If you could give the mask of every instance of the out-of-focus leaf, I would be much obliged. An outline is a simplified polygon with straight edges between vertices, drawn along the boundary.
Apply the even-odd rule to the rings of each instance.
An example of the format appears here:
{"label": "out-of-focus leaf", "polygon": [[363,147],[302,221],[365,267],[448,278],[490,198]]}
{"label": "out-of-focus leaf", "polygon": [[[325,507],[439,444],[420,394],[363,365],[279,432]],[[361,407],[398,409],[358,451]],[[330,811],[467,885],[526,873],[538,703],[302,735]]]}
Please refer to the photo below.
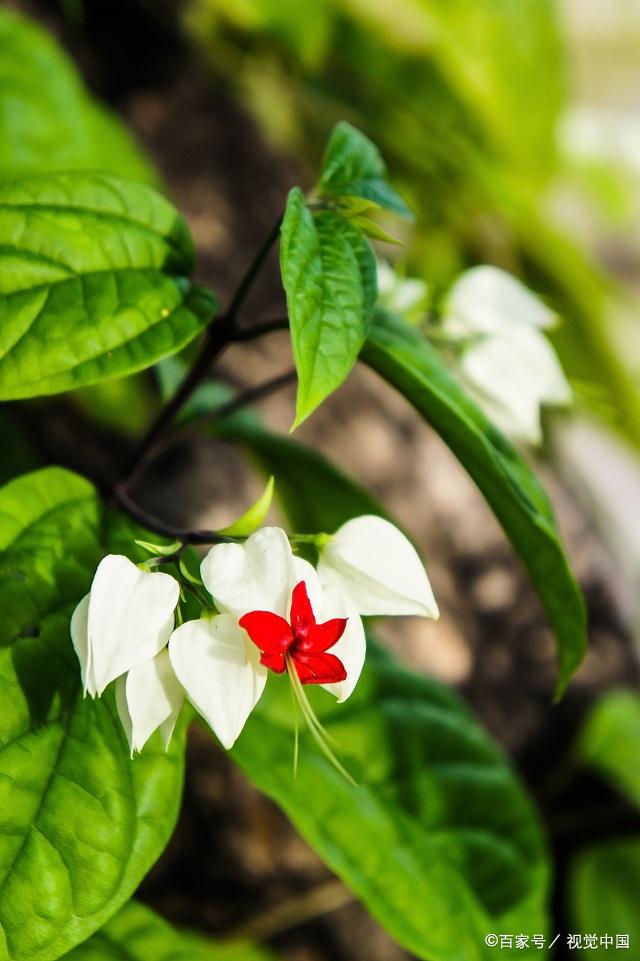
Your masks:
{"label": "out-of-focus leaf", "polygon": [[640,808],[640,697],[636,692],[620,690],[605,694],[596,704],[587,718],[576,745],[575,754],[576,760],[594,770]]}
{"label": "out-of-focus leaf", "polygon": [[193,264],[194,250],[187,226],[169,202],[150,188],[98,174],[55,174],[24,179],[0,188],[0,400],[54,393],[135,372],[184,347],[214,315],[217,303],[210,293],[192,285],[186,276]]}
{"label": "out-of-focus leaf", "polygon": [[386,170],[384,162],[376,146],[363,134],[348,123],[343,121],[336,125],[330,137],[323,161],[319,185],[320,191],[325,194],[360,198],[380,207],[387,208],[402,216],[412,218],[412,214],[406,204],[386,180]]}
{"label": "out-of-focus leaf", "polygon": [[[222,383],[211,381],[200,386],[182,412],[183,423],[194,417],[203,418],[206,425],[206,415],[212,415],[211,431],[223,440],[240,443],[266,476],[275,478],[275,496],[283,506],[293,530],[300,533],[331,533],[352,517],[364,514],[388,516],[379,501],[355,480],[340,469],[316,449],[266,429],[256,414],[248,409],[237,411],[221,419],[215,416],[216,410],[233,398],[232,392]],[[164,400],[173,394],[184,374],[184,365],[175,357],[162,362],[157,369]]]}
{"label": "out-of-focus leaf", "polygon": [[436,351],[412,328],[396,316],[378,310],[362,356],[365,362],[402,393],[443,438],[481,490],[527,569],[547,612],[557,639],[560,670],[557,691],[563,691],[586,650],[586,619],[583,598],[564,553],[548,499],[533,473],[512,446],[465,394],[445,369]]}
{"label": "out-of-focus leaf", "polygon": [[86,94],[76,70],[51,37],[36,24],[6,9],[1,9],[0,15],[0,181],[8,181],[27,175],[65,170],[100,170],[142,182],[155,183],[157,179],[150,166],[122,124],[109,112]]}
{"label": "out-of-focus leaf", "polygon": [[[626,950],[619,951],[616,947],[616,935],[627,935],[632,957],[640,944],[640,915],[638,911],[638,893],[640,889],[640,837],[634,835],[600,842],[585,849],[575,858],[569,877],[569,906],[575,930],[582,933],[584,946],[584,933],[597,934],[597,947],[574,951],[578,957],[591,958],[595,961],[608,961],[612,955],[629,955]],[[601,943],[601,938],[608,936],[613,938],[613,943]]]}
{"label": "out-of-focus leaf", "polygon": [[[404,188],[419,219],[409,258],[413,274],[426,278],[435,290],[450,284],[459,271],[470,264],[494,261],[503,266],[521,265],[524,280],[542,293],[565,320],[553,338],[566,372],[590,386],[589,408],[640,448],[640,395],[635,358],[611,293],[611,281],[589,255],[549,218],[546,189],[560,173],[555,146],[558,116],[564,97],[566,60],[558,30],[558,6],[551,0],[482,0],[404,0],[385,4],[332,0],[326,7],[331,29],[340,38],[315,65],[292,71],[290,50],[284,51],[276,35],[243,31],[241,24],[226,50],[225,71],[268,130],[281,135],[282,114],[286,112],[287,147],[294,143],[311,163],[325,141],[327,130],[335,121],[347,116],[376,142]],[[187,28],[218,65],[221,44],[206,27],[218,17],[218,0],[189,0]]]}
{"label": "out-of-focus leaf", "polygon": [[88,940],[64,956],[63,961],[276,961],[271,953],[248,944],[218,944],[190,933],[177,931],[147,907],[132,901]]}
{"label": "out-of-focus leaf", "polygon": [[40,466],[41,459],[15,417],[6,409],[0,409],[0,450],[2,450],[2,457],[0,461],[0,485],[21,474]]}
{"label": "out-of-focus leaf", "polygon": [[317,451],[307,446],[266,430],[253,418],[236,416],[215,425],[214,430],[217,436],[230,440],[242,442],[251,458],[257,461],[262,470],[276,479],[275,491],[286,512],[293,530],[302,533],[333,532],[343,523],[355,516],[363,514],[375,514],[386,516],[384,509],[372,495]]}
{"label": "out-of-focus leaf", "polygon": [[164,752],[157,735],[133,762],[111,696],[94,702],[83,697],[78,667],[68,631],[73,608],[89,588],[111,526],[103,519],[94,488],[81,477],[52,467],[16,479],[0,490],[0,601],[3,613],[0,627],[0,961],[51,961],[87,938],[127,900],[166,845],[178,814],[183,773],[184,725],[180,725],[168,754]]}
{"label": "out-of-focus leaf", "polygon": [[352,787],[319,752],[309,736],[302,736],[297,778],[292,773],[293,725],[288,685],[272,679],[232,753],[254,783],[281,806],[308,842],[366,905],[375,919],[402,945],[418,957],[435,961],[476,961],[493,956],[483,943],[487,932],[498,930],[540,933],[546,929],[547,858],[538,822],[528,797],[497,748],[486,737],[456,697],[439,684],[408,673],[374,648],[370,650],[363,675],[348,704],[339,705],[325,692],[312,692],[313,704],[358,787]]}
{"label": "out-of-focus leaf", "polygon": [[289,314],[293,350],[299,381],[295,426],[299,425],[324,399],[341,385],[353,367],[364,341],[377,293],[375,257],[368,242],[361,232],[346,219],[331,211],[310,212],[301,189],[295,188],[289,194],[282,228],[281,249],[281,267]]}
{"label": "out-of-focus leaf", "polygon": [[145,429],[156,412],[156,399],[144,375],[135,375],[112,380],[102,381],[89,387],[77,389],[69,395],[69,401],[81,411],[84,417],[96,425],[124,435],[137,436]]}

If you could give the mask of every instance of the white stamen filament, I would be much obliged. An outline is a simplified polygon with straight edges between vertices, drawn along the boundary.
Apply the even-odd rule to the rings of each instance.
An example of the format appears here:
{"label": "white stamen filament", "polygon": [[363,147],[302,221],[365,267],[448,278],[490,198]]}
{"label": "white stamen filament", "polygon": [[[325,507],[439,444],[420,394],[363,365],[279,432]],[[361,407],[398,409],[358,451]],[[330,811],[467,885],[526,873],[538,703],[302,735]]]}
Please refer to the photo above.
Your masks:
{"label": "white stamen filament", "polygon": [[[291,657],[287,654],[285,659],[292,692],[306,722],[310,732],[320,750],[335,768],[352,786],[357,787],[355,780],[343,766],[329,746],[330,736],[321,725],[309,702]],[[296,744],[294,750],[294,769],[297,769],[297,714],[296,716]]]}

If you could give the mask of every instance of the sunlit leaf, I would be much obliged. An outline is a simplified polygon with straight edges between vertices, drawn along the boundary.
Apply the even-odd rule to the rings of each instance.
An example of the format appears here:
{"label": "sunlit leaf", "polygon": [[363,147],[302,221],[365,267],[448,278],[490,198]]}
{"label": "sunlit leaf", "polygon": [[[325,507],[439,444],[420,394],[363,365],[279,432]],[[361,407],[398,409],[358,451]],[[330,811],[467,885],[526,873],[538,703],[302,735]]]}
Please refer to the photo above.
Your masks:
{"label": "sunlit leaf", "polygon": [[274,477],[270,476],[264,490],[258,499],[238,518],[230,525],[218,531],[222,536],[247,537],[261,526],[270,508],[274,490]]}
{"label": "sunlit leaf", "polygon": [[110,695],[98,701],[83,698],[78,667],[69,636],[69,621],[74,607],[88,589],[110,531],[90,483],[55,467],[20,477],[0,490],[0,599],[3,614],[0,626],[0,934],[1,961],[51,961],[89,936],[126,901],[162,851],[173,829],[179,808],[183,770],[184,726],[176,733],[170,752],[165,754],[157,735],[133,762]]}
{"label": "sunlit leaf", "polygon": [[157,178],[131,136],[117,118],[87,95],[73,65],[51,37],[36,24],[7,9],[0,9],[0,174],[0,181],[9,181],[26,175],[57,171],[97,170],[154,184]]}
{"label": "sunlit leaf", "polygon": [[362,347],[377,294],[375,258],[367,240],[357,228],[338,214],[328,211],[313,212],[307,207],[304,196],[297,187],[289,195],[282,231],[281,250],[282,279],[286,291],[293,350],[299,381],[295,427],[299,424],[346,379]]}
{"label": "sunlit leaf", "polygon": [[376,146],[365,136],[347,122],[342,121],[336,125],[330,138],[323,161],[319,187],[322,193],[347,197],[360,198],[378,206],[391,210],[404,217],[412,218],[412,214],[403,200],[386,180],[386,170],[384,162]]}
{"label": "sunlit leaf", "polygon": [[342,760],[359,785],[355,788],[321,755],[311,738],[302,736],[297,778],[292,775],[293,723],[288,686],[284,679],[273,678],[232,752],[254,783],[282,807],[299,831],[389,933],[415,956],[432,961],[465,961],[493,956],[483,943],[487,932],[498,930],[539,933],[546,929],[545,906],[548,876],[546,855],[537,819],[526,794],[504,758],[453,694],[434,682],[409,674],[375,649],[370,649],[363,676],[349,702],[339,705],[325,692],[315,692],[314,705]]}
{"label": "sunlit leaf", "polygon": [[0,189],[0,400],[57,392],[138,371],[175,352],[189,342],[215,314],[216,300],[207,291],[193,286],[186,276],[193,265],[194,250],[187,226],[168,201],[149,188],[97,174],[59,174],[23,179]]}

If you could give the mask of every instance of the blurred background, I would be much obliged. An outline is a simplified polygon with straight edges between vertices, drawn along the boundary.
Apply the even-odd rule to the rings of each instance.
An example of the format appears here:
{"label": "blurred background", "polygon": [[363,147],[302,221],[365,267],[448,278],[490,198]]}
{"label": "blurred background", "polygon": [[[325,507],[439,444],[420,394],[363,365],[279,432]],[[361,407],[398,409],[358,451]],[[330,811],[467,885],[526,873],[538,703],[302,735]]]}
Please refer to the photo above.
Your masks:
{"label": "blurred background", "polygon": [[[547,423],[547,441],[534,464],[550,493],[589,608],[591,647],[584,664],[561,704],[552,708],[553,643],[539,603],[484,501],[440,440],[425,428],[409,405],[363,368],[298,431],[300,439],[326,453],[370,490],[416,536],[443,614],[438,624],[407,620],[379,626],[384,640],[406,664],[458,687],[491,733],[512,755],[546,818],[557,866],[555,909],[559,929],[569,928],[564,882],[572,857],[588,839],[640,829],[638,812],[591,775],[557,776],[589,710],[608,691],[639,686],[640,540],[640,0],[86,0],[14,0],[4,5],[32,17],[66,50],[91,92],[123,119],[143,152],[98,135],[93,164],[159,184],[188,218],[199,253],[198,276],[226,302],[260,242],[276,222],[291,184],[311,187],[328,133],[338,119],[348,119],[380,145],[393,181],[416,211],[416,224],[402,229],[403,246],[385,252],[403,273],[424,279],[435,295],[472,263],[494,263],[518,274],[563,316],[553,339],[576,396],[576,409]],[[171,920],[209,933],[264,938],[292,961],[392,961],[406,957],[368,917],[266,800],[257,794],[202,733],[194,729],[184,810],[176,837],[141,894]],[[41,403],[32,402],[0,414],[4,477],[39,462],[64,463],[104,483],[112,477],[157,404],[157,383],[148,374]],[[135,495],[148,510],[176,524],[215,527],[228,523],[256,497],[262,483],[241,451],[210,436],[186,432],[159,452]],[[0,154],[2,180],[35,170],[73,165],[74,113],[55,89],[49,91],[56,135]],[[243,391],[292,368],[287,336],[277,333],[255,345],[229,350],[215,371],[217,381]],[[283,314],[275,256],[247,306],[247,317],[258,320]],[[256,405],[270,428],[286,433],[293,417],[294,384],[289,380]],[[19,126],[3,67],[0,42],[0,117]],[[42,65],[42,51],[35,39],[23,55]]]}

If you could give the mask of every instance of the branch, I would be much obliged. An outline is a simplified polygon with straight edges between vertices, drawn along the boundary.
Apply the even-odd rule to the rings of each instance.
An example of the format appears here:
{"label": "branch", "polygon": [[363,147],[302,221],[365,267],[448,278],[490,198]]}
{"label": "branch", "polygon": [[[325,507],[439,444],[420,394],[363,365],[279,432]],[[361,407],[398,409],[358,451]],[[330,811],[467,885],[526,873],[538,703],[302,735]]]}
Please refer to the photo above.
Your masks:
{"label": "branch", "polygon": [[225,403],[213,409],[209,415],[203,415],[203,419],[209,424],[223,420],[240,410],[256,402],[269,396],[278,390],[295,382],[297,375],[295,368],[293,368],[273,378],[243,392],[232,398]]}
{"label": "branch", "polygon": [[212,320],[208,326],[200,353],[175,393],[163,407],[125,465],[117,485],[121,490],[130,483],[149,451],[169,426],[206,374],[212,363],[231,342],[248,340],[261,335],[262,329],[240,331],[237,324],[237,315],[257,274],[264,263],[280,232],[280,218],[263,243],[244,274],[225,314]]}
{"label": "branch", "polygon": [[163,536],[179,541],[183,544],[205,544],[226,543],[233,539],[220,535],[216,531],[205,530],[192,530],[175,527],[166,523],[145,511],[134,502],[126,489],[126,484],[118,483],[113,492],[114,498],[122,509],[143,526]]}

